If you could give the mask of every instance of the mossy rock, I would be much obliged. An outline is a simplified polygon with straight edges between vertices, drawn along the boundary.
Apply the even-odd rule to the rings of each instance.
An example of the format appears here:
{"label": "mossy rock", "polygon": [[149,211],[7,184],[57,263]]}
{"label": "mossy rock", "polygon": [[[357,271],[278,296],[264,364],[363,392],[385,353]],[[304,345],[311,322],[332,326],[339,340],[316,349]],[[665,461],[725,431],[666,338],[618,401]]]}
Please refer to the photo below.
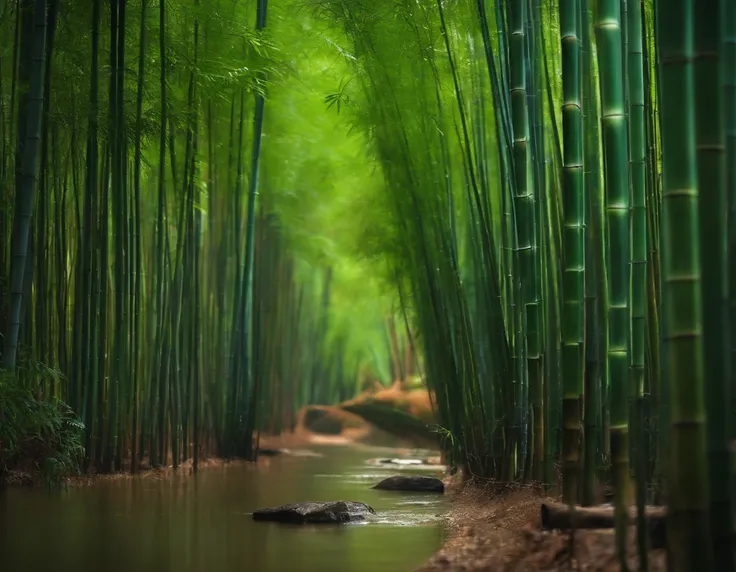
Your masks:
{"label": "mossy rock", "polygon": [[337,407],[325,406],[306,406],[300,414],[300,425],[311,432],[326,435],[340,435],[347,429],[361,428],[365,427],[365,421],[361,418]]}
{"label": "mossy rock", "polygon": [[316,502],[308,501],[275,507],[260,509],[253,513],[253,520],[287,523],[292,524],[341,524],[359,521],[376,514],[373,508],[363,503],[348,501]]}
{"label": "mossy rock", "polygon": [[436,448],[438,444],[437,436],[425,422],[415,416],[374,399],[365,399],[360,402],[351,402],[343,404],[342,408],[361,417],[381,429],[391,434],[418,442],[430,447]]}
{"label": "mossy rock", "polygon": [[379,490],[417,492],[429,492],[444,493],[444,485],[443,481],[435,477],[411,475],[397,475],[384,479],[372,488]]}

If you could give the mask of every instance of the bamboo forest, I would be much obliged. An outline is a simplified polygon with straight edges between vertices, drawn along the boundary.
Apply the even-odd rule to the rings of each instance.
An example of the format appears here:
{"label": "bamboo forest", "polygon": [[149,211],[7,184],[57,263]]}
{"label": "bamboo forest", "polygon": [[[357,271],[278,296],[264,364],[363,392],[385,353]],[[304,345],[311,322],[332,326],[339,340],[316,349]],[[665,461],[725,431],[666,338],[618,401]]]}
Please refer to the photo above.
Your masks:
{"label": "bamboo forest", "polygon": [[25,572],[87,569],[286,572],[601,571],[736,572],[736,336],[736,134],[736,2],[729,0],[22,0],[0,0],[0,570]]}

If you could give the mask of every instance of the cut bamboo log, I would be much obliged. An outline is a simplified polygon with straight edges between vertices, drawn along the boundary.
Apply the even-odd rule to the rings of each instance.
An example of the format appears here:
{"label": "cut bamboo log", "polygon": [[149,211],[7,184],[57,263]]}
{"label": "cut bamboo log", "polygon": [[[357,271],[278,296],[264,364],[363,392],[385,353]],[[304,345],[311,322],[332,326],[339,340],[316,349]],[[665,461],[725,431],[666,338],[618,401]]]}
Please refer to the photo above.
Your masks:
{"label": "cut bamboo log", "polygon": [[[591,529],[611,529],[615,527],[613,506],[604,506],[586,507],[576,506],[574,512],[569,505],[557,503],[542,503],[541,508],[541,520],[542,528],[547,530]],[[666,507],[656,506],[646,506],[645,511],[645,518],[648,525],[651,548],[664,548],[666,544],[666,522],[667,512]],[[636,519],[636,509],[632,507],[629,511],[629,522],[634,523]]]}

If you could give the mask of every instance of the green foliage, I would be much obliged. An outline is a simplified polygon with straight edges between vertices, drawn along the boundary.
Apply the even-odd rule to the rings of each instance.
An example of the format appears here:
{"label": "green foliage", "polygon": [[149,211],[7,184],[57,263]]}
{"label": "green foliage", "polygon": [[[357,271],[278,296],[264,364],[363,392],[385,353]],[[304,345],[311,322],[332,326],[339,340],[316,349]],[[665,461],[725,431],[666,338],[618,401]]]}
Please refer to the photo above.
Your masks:
{"label": "green foliage", "polygon": [[[36,383],[24,384],[19,383],[17,377],[4,373],[0,374],[0,486],[10,471],[16,469],[40,473],[43,483],[48,487],[59,486],[67,476],[78,474],[84,454],[83,438],[84,434],[84,425],[67,404],[57,398],[48,400],[39,398],[42,383],[58,382],[59,372],[37,363],[32,363]],[[45,378],[37,374],[44,372]]]}
{"label": "green foliage", "polygon": [[[214,454],[248,456],[249,432],[259,429],[279,431],[283,420],[304,404],[341,401],[357,393],[361,370],[388,384],[396,377],[397,354],[408,348],[406,328],[397,327],[387,343],[386,316],[399,319],[390,254],[397,242],[382,174],[368,151],[371,137],[359,128],[360,92],[343,33],[319,19],[298,0],[269,4],[265,28],[256,23],[267,2],[148,0],[95,0],[79,6],[49,0],[46,27],[42,122],[39,135],[38,176],[27,255],[30,281],[21,292],[10,292],[11,242],[19,132],[26,122],[27,70],[37,70],[15,29],[24,2],[4,4],[0,27],[0,176],[0,222],[0,308],[22,299],[21,347],[29,359],[55,365],[68,377],[69,384],[47,383],[38,399],[62,398],[85,420],[86,465],[104,471],[120,469],[129,453],[158,465],[171,454],[174,460],[198,455],[203,443],[215,443]],[[8,328],[6,312],[0,312],[0,331]]]}
{"label": "green foliage", "polygon": [[[311,18],[309,12],[301,10],[297,19],[293,16],[300,3],[273,5],[270,35],[279,40],[278,58],[288,66],[290,73],[283,76],[269,93],[262,164],[262,192],[270,207],[279,215],[290,250],[296,258],[298,280],[313,285],[311,298],[319,305],[321,273],[326,267],[332,270],[326,352],[342,339],[344,343],[340,350],[349,369],[356,363],[370,363],[381,381],[390,382],[389,356],[383,343],[383,317],[396,302],[395,283],[386,255],[395,234],[384,192],[384,181],[368,150],[368,142],[362,130],[352,128],[357,97],[350,56],[339,47],[345,38],[328,23]],[[356,383],[353,371],[345,383]]]}

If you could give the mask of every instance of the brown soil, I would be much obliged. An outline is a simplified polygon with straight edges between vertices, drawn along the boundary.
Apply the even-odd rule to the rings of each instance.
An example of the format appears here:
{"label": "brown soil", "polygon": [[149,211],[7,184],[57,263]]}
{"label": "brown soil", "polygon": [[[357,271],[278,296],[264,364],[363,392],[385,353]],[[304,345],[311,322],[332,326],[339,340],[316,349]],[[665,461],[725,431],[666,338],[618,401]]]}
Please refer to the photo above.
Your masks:
{"label": "brown soil", "polygon": [[302,407],[297,414],[297,425],[296,432],[302,430],[306,430],[312,433],[331,435],[340,435],[344,430],[351,429],[357,429],[368,430],[367,424],[361,417],[335,406],[329,406],[314,405]]}
{"label": "brown soil", "polygon": [[434,423],[435,419],[429,392],[425,389],[419,389],[405,390],[400,382],[395,382],[390,388],[386,388],[376,391],[367,391],[344,403],[349,404],[360,403],[369,399],[375,400],[390,405],[395,408],[411,414],[417,417],[426,423]]}
{"label": "brown soil", "polygon": [[280,435],[261,435],[259,444],[261,448],[268,448],[307,449],[312,445],[327,446],[347,446],[380,450],[385,450],[386,454],[400,455],[405,454],[410,454],[412,450],[416,448],[412,442],[399,439],[366,423],[364,427],[352,428],[346,428],[339,434],[323,434],[312,432],[302,426],[298,426],[293,433],[284,433]]}
{"label": "brown soil", "polygon": [[[293,433],[285,434],[275,437],[261,437],[261,447],[292,447],[296,444],[303,446],[307,444],[334,445],[362,444],[375,446],[398,447],[410,447],[414,444],[409,440],[399,438],[367,422],[359,416],[344,410],[337,406],[305,406],[297,414],[297,425]],[[395,399],[403,394],[390,393],[385,399]],[[421,397],[414,397],[410,395],[407,399],[420,401]],[[427,393],[423,390],[424,397],[428,401]],[[264,445],[264,439],[267,439],[268,445]],[[391,392],[390,389],[383,392]]]}
{"label": "brown soil", "polygon": [[[538,489],[516,486],[499,487],[495,485],[482,485],[470,482],[464,485],[449,483],[453,504],[446,518],[447,542],[418,572],[559,572],[573,570],[585,572],[618,572],[620,568],[615,550],[613,531],[576,531],[574,547],[571,555],[571,538],[569,533],[542,531],[540,524],[540,504],[547,499]],[[649,570],[657,572],[666,570],[664,550],[652,550],[649,554]],[[638,570],[634,534],[632,529],[629,540],[629,569]]]}

